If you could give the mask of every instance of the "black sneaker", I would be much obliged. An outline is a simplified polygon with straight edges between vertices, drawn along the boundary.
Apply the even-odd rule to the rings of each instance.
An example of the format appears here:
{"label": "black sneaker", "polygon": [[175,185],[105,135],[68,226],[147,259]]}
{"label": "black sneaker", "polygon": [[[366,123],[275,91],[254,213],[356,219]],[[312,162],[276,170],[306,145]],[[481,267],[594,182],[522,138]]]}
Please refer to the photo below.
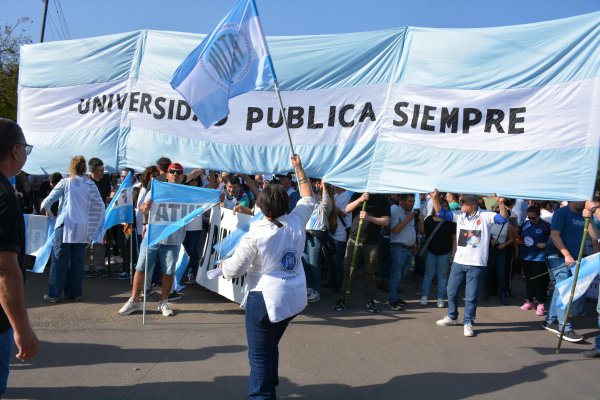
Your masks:
{"label": "black sneaker", "polygon": [[175,291],[174,291],[170,293],[168,299],[170,301],[176,301],[182,298],[181,294]]}
{"label": "black sneaker", "polygon": [[407,305],[407,302],[402,299],[399,298],[397,302],[398,303],[402,305]]}
{"label": "black sneaker", "polygon": [[115,274],[117,279],[120,280],[126,280],[130,278],[130,273],[128,272],[122,272]]}
{"label": "black sneaker", "polygon": [[379,311],[379,309],[373,300],[368,300],[365,305],[366,309],[370,312],[373,313],[378,313]]}
{"label": "black sneaker", "polygon": [[543,321],[542,324],[542,328],[548,331],[558,334],[560,330],[559,329],[558,325],[555,323],[548,323],[547,321]]}
{"label": "black sneaker", "polygon": [[399,301],[392,301],[388,300],[386,304],[390,307],[389,308],[395,311],[404,311],[404,307],[401,305]]}
{"label": "black sneaker", "polygon": [[[573,330],[569,330],[571,331],[565,331],[563,337],[564,340],[574,343],[583,341],[584,337],[581,335],[575,334],[577,333]],[[560,337],[560,333],[556,333],[558,334],[556,335]]]}
{"label": "black sneaker", "polygon": [[599,352],[594,349],[590,350],[588,350],[581,353],[582,356],[588,358],[600,358],[600,352]]}
{"label": "black sneaker", "polygon": [[346,304],[344,299],[342,298],[336,301],[333,307],[333,310],[336,311],[342,311],[346,309]]}

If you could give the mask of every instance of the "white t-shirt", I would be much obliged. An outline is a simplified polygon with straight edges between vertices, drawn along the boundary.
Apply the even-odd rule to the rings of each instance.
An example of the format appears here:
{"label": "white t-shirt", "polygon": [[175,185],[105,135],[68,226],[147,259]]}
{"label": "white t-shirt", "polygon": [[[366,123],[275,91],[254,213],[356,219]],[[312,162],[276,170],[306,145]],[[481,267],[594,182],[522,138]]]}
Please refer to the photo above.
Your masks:
{"label": "white t-shirt", "polygon": [[457,248],[454,259],[456,263],[473,266],[487,266],[490,236],[490,227],[495,223],[494,220],[496,213],[479,209],[470,219],[466,213],[459,210],[453,211],[453,220],[457,225]]}

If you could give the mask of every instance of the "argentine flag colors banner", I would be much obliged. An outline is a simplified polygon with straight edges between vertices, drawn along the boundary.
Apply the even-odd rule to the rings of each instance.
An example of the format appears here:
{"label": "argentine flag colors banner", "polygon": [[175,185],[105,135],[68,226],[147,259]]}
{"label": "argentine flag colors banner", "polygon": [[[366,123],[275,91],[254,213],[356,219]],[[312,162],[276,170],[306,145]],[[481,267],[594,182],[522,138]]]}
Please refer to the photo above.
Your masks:
{"label": "argentine flag colors banner", "polygon": [[104,229],[105,231],[118,224],[127,223],[133,223],[133,204],[132,179],[131,172],[129,172],[119,187],[113,198],[105,211],[105,218]]}
{"label": "argentine flag colors banner", "polygon": [[[596,253],[596,254],[586,257],[581,260],[579,275],[576,283],[573,301],[578,299],[585,294],[600,272],[600,253]],[[572,276],[556,284],[555,289],[559,292],[556,305],[558,308],[565,309],[567,308],[574,280],[574,276]]]}
{"label": "argentine flag colors banner", "polygon": [[185,226],[195,218],[211,207],[219,202],[221,191],[213,189],[208,189],[164,182],[153,180],[151,190],[151,205],[149,215],[149,221],[146,235],[144,238],[143,245],[153,246]]}
{"label": "argentine flag colors banner", "polygon": [[35,256],[35,262],[32,267],[31,271],[35,273],[43,273],[46,265],[51,255],[55,231],[55,224],[56,218],[38,215],[28,214],[23,214],[26,235],[25,242],[25,254]]}
{"label": "argentine flag colors banner", "polygon": [[[295,151],[301,156],[308,175],[357,192],[426,192],[432,190],[497,194],[514,197],[581,200],[591,198],[597,170],[600,132],[600,12],[564,19],[525,25],[479,29],[436,29],[411,27],[347,34],[266,38],[278,76]],[[163,155],[189,166],[230,172],[275,173],[289,170],[289,148],[275,92],[257,89],[230,99],[228,117],[205,130],[187,102],[169,85],[176,69],[206,36],[193,34],[146,30],[93,38],[22,46],[19,82],[19,120],[27,139],[37,149],[29,157],[24,171],[32,174],[67,170],[69,157],[80,154],[102,158],[108,169],[130,167],[140,171]]]}

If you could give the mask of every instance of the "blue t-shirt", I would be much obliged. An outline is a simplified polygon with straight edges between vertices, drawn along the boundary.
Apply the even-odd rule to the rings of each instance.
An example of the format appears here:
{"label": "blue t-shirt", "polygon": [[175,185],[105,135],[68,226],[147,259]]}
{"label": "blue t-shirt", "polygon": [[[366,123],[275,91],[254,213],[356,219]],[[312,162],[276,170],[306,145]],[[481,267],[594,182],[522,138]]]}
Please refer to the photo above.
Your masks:
{"label": "blue t-shirt", "polygon": [[[583,235],[584,219],[580,213],[575,213],[567,206],[555,211],[552,219],[551,230],[555,230],[560,232],[561,239],[573,258],[577,258]],[[551,239],[550,238],[546,247],[546,255],[556,254],[561,252],[555,247]]]}
{"label": "blue t-shirt", "polygon": [[523,238],[524,244],[520,246],[520,255],[521,259],[531,261],[544,261],[544,254],[545,250],[537,247],[537,244],[541,243],[545,243],[548,241],[550,233],[550,224],[547,222],[540,219],[538,224],[533,224],[530,220],[526,220],[521,227],[520,232],[520,236]]}

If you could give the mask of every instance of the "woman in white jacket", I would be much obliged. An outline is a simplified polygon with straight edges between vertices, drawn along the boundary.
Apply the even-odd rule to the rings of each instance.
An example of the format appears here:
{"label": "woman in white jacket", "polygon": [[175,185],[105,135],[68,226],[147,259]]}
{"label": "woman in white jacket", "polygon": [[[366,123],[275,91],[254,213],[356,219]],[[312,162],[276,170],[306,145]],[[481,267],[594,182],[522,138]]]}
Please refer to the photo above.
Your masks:
{"label": "woman in white jacket", "polygon": [[279,342],[289,322],[307,306],[306,281],[301,259],[305,241],[305,227],[314,207],[310,183],[305,174],[299,156],[294,156],[291,163],[296,169],[301,198],[292,212],[288,214],[288,196],[286,190],[279,184],[268,185],[260,194],[256,202],[266,218],[251,224],[249,232],[242,238],[232,257],[226,260],[221,264],[223,275],[227,280],[247,274],[245,280],[245,297],[242,303],[246,309],[246,328],[250,366],[249,391],[248,398],[274,399],[278,382]]}
{"label": "woman in white jacket", "polygon": [[69,170],[70,176],[60,181],[42,203],[40,208],[45,211],[46,215],[53,216],[49,208],[58,200],[59,206],[54,238],[50,272],[48,294],[43,296],[45,301],[53,303],[61,302],[63,291],[67,298],[78,301],[82,299],[82,288],[84,272],[84,255],[87,242],[102,242],[104,234],[104,225],[105,207],[96,185],[86,175],[86,159],[82,156],[76,156],[71,160]]}

